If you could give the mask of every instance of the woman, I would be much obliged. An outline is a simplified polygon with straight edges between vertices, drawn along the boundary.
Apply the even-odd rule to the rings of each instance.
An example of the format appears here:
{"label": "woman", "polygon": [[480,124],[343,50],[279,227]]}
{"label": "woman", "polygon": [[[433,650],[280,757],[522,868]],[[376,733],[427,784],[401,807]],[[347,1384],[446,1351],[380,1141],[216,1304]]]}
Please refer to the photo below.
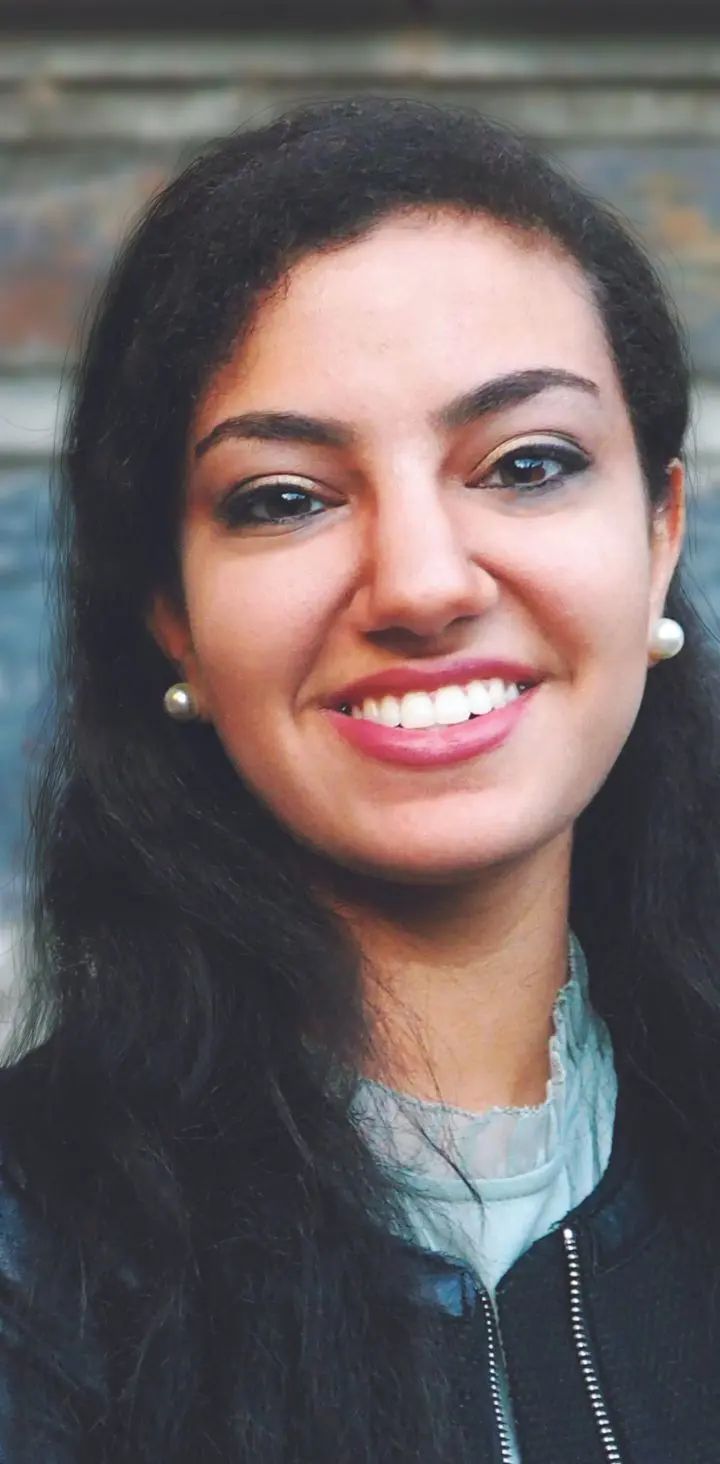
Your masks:
{"label": "woman", "polygon": [[478,117],[408,102],[366,99],[318,106],[214,146],[156,198],[116,265],[90,334],[72,415],[59,506],[61,604],[56,719],[34,816],[36,978],[22,1047],[3,1073],[3,1429],[7,1460],[392,1464],[408,1461],[669,1464],[714,1460],[720,1435],[715,1304],[720,1173],[720,787],[716,665],[680,583],[688,374],[677,326],[651,267],[617,220],[512,134]]}

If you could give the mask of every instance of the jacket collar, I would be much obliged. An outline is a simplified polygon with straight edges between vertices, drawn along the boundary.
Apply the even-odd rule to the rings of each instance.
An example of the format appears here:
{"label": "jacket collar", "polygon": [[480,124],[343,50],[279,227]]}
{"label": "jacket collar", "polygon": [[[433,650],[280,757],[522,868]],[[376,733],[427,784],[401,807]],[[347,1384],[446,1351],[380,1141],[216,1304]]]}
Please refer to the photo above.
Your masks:
{"label": "jacket collar", "polygon": [[[606,1171],[594,1191],[561,1222],[562,1226],[571,1225],[578,1233],[587,1264],[598,1277],[621,1265],[655,1233],[662,1223],[662,1215],[643,1176],[643,1167],[633,1140],[633,1127],[628,1105],[621,1095],[617,1108],[611,1156]],[[410,1290],[418,1301],[437,1306],[447,1314],[457,1317],[468,1316],[475,1308],[481,1288],[475,1275],[457,1260],[404,1243],[403,1250],[409,1273]],[[516,1273],[530,1257],[537,1262],[549,1248],[559,1245],[558,1226],[538,1241],[515,1264],[499,1284],[498,1295],[516,1278]]]}

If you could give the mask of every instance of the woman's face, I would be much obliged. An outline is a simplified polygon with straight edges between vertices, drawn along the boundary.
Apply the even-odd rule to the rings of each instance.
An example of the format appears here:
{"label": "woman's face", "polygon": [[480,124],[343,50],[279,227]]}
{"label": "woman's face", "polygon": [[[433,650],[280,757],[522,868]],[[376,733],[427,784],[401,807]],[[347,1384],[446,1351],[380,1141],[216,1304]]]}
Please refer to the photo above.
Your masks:
{"label": "woman's face", "polygon": [[155,631],[194,688],[199,702],[243,779],[297,839],[344,866],[403,881],[453,881],[563,840],[610,770],[631,728],[644,691],[650,632],[662,609],[681,534],[680,470],[671,475],[671,507],[651,523],[628,413],[584,276],[551,246],[514,235],[483,218],[414,215],[388,220],[358,242],[304,259],[260,310],[252,335],[214,378],[193,423],[182,546],[186,619],[159,604]]}

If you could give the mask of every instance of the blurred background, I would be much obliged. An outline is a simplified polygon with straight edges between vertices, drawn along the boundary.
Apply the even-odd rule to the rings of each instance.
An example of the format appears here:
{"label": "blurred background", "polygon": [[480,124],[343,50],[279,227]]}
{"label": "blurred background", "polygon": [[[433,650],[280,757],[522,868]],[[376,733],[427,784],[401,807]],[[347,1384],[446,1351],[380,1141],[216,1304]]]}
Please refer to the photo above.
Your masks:
{"label": "blurred background", "polygon": [[630,218],[666,275],[687,325],[698,379],[692,461],[694,492],[689,558],[707,623],[720,614],[720,2],[627,0],[589,5],[579,0],[265,0],[0,0],[0,933],[0,964],[18,914],[18,853],[37,702],[42,691],[48,478],[73,366],[78,323],[124,232],[153,190],[208,137],[269,117],[296,101],[362,90],[449,99],[469,104],[528,129],[593,189],[607,196]]}

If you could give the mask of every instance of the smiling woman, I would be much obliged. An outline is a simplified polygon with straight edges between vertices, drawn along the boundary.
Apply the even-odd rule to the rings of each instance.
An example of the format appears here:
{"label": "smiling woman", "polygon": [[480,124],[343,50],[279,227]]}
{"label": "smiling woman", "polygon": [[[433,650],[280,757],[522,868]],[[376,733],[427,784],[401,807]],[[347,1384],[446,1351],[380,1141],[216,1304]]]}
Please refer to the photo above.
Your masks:
{"label": "smiling woman", "polygon": [[314,107],[214,146],[158,196],[119,259],[90,333],[71,422],[55,523],[61,550],[57,630],[57,721],[37,795],[33,840],[35,977],[27,1023],[4,1070],[1,1212],[9,1243],[2,1295],[4,1382],[0,1450],[17,1464],[246,1461],[250,1464],[674,1463],[711,1458],[720,1427],[720,1330],[708,1301],[718,1276],[720,1201],[720,783],[717,666],[681,585],[688,374],[674,315],[649,264],[616,219],[512,134],[478,116],[419,104],[364,99]]}

